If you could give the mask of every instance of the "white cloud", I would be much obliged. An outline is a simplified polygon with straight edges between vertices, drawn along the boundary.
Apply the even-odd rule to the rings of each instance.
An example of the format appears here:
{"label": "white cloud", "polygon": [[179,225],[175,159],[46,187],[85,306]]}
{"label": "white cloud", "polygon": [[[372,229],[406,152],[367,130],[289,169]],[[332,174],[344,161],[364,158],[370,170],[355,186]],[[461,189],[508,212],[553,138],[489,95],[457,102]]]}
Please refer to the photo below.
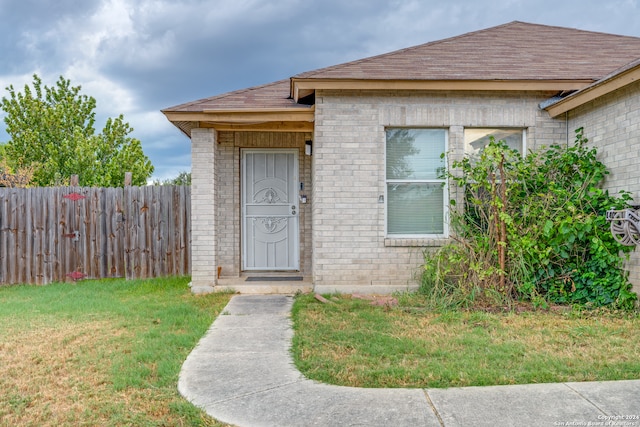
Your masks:
{"label": "white cloud", "polygon": [[33,74],[41,75],[37,70],[36,71],[27,73],[19,74],[4,75],[0,75],[0,85],[3,92],[0,98],[8,96],[8,93],[4,90],[11,85],[18,91],[22,91],[22,90],[26,84],[30,85],[33,81]]}
{"label": "white cloud", "polygon": [[127,115],[124,119],[131,124],[135,123],[133,135],[137,138],[147,142],[150,145],[158,149],[169,149],[173,147],[176,140],[188,143],[189,139],[185,136],[167,120],[165,116],[159,111],[150,110],[152,111],[140,111]]}
{"label": "white cloud", "polygon": [[[188,140],[168,122],[158,110],[171,105],[288,77],[297,73],[452,36],[516,20],[638,36],[638,0],[565,0],[507,0],[500,2],[477,0],[321,0],[58,0],[52,3],[33,0],[0,0],[0,50],[4,56],[0,68],[0,88],[13,84],[20,91],[35,72],[50,86],[62,75],[97,100],[97,130],[101,129],[106,118],[124,114],[162,178],[171,178],[190,164]],[[4,129],[0,122],[0,142]]]}

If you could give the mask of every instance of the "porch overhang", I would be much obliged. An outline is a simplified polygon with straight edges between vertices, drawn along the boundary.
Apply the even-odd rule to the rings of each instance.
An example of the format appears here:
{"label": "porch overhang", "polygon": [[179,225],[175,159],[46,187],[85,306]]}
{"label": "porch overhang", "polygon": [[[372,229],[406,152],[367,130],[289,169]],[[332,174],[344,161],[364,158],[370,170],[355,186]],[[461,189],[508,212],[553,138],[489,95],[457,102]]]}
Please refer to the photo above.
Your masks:
{"label": "porch overhang", "polygon": [[221,131],[258,131],[281,132],[313,132],[313,126],[315,109],[312,105],[298,108],[274,109],[226,109],[204,110],[200,112],[163,111],[168,120],[189,136],[192,128],[211,128]]}

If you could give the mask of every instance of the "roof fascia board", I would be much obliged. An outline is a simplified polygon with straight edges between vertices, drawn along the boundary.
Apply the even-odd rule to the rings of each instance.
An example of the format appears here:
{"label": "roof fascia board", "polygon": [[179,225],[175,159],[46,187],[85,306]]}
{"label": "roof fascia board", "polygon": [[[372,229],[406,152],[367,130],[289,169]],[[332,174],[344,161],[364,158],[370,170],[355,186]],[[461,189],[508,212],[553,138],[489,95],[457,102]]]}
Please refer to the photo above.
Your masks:
{"label": "roof fascia board", "polygon": [[[314,107],[293,107],[289,108],[250,108],[248,112],[255,113],[288,113],[292,112],[297,113],[306,113],[312,110]],[[244,111],[241,109],[228,108],[224,109],[203,109],[203,113],[238,113]]]}
{"label": "roof fascia board", "polygon": [[198,127],[207,128],[212,128],[218,131],[252,131],[275,132],[313,132],[314,126],[313,122],[275,122],[259,123],[245,124],[231,123],[209,122],[200,122]]}
{"label": "roof fascia board", "polygon": [[246,124],[270,122],[314,122],[314,108],[306,108],[304,109],[270,110],[205,110],[202,112],[171,112],[165,111],[164,113],[168,120],[172,122],[210,122],[229,123]]}
{"label": "roof fascia board", "polygon": [[551,117],[555,117],[566,112],[574,109],[591,101],[637,81],[640,80],[640,64],[630,70],[623,72],[576,93],[569,96],[545,108],[549,113]]}
{"label": "roof fascia board", "polygon": [[292,83],[294,99],[297,101],[303,93],[319,89],[356,90],[455,90],[494,91],[537,91],[580,90],[593,83],[593,80],[364,80],[342,79],[299,79],[293,78]]}

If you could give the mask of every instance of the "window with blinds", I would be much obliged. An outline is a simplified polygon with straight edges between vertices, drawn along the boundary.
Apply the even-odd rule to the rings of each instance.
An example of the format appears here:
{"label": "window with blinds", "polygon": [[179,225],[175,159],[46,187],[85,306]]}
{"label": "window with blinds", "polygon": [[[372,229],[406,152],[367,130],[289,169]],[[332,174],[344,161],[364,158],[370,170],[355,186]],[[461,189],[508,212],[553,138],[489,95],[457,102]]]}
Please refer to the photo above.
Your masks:
{"label": "window with blinds", "polygon": [[423,129],[389,128],[386,132],[386,200],[387,235],[393,237],[441,237],[447,234],[445,219],[446,208],[448,201],[446,197],[446,159],[444,155],[447,148],[447,133],[445,129]]}

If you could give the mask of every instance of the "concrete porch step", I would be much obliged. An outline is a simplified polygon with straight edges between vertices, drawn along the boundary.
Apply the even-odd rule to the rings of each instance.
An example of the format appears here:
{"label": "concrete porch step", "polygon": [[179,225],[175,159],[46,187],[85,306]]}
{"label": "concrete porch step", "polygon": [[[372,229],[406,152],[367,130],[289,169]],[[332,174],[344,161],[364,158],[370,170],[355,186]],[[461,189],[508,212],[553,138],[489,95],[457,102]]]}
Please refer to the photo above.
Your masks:
{"label": "concrete porch step", "polygon": [[[309,292],[313,291],[313,285],[311,278],[303,277],[302,280],[291,280],[291,276],[296,276],[294,273],[281,276],[283,280],[279,280],[279,276],[275,275],[263,275],[232,277],[221,277],[218,281],[215,291],[221,291],[231,289],[241,294],[283,294],[292,295],[301,292]],[[263,276],[267,280],[254,280]],[[247,277],[252,277],[255,279],[247,282]]]}

